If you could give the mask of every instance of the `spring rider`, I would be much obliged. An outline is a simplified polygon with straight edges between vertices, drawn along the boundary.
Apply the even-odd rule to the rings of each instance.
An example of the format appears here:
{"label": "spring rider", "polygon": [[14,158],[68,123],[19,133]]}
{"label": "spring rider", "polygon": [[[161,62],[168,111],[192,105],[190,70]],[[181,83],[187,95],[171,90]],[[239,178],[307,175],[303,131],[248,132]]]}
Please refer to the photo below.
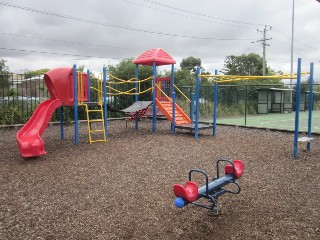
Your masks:
{"label": "spring rider", "polygon": [[[173,188],[176,197],[174,202],[176,207],[181,208],[189,204],[191,204],[208,209],[208,213],[210,216],[219,214],[219,209],[217,200],[221,196],[226,193],[235,194],[239,194],[241,190],[240,186],[237,181],[242,176],[244,169],[244,163],[240,160],[232,160],[219,159],[216,164],[217,174],[216,178],[214,178],[209,183],[209,177],[204,171],[196,169],[189,171],[189,180],[184,186],[179,184],[175,184]],[[205,185],[198,187],[198,184],[192,180],[192,173],[199,173],[205,176]],[[220,166],[222,162],[226,163],[224,171],[225,175],[220,177]],[[223,188],[223,187],[230,184],[234,184],[237,190],[233,191]],[[202,198],[205,198],[209,200],[209,204],[205,205],[196,201]]]}

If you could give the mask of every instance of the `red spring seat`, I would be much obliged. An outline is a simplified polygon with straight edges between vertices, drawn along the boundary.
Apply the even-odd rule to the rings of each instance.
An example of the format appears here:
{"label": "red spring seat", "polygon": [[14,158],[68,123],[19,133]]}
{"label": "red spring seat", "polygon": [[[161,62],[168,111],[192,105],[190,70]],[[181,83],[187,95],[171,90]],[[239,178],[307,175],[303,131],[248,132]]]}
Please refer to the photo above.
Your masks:
{"label": "red spring seat", "polygon": [[183,186],[179,184],[175,184],[174,187],[174,193],[177,197],[181,197],[186,200],[190,202],[197,200],[198,196],[198,186],[195,182],[191,181],[188,181],[185,186]]}
{"label": "red spring seat", "polygon": [[234,168],[234,172],[233,169],[232,165],[229,165],[225,166],[225,174],[235,174],[235,176],[237,179],[242,177],[242,176],[244,169],[244,165],[242,161],[240,160],[234,160],[233,162]]}

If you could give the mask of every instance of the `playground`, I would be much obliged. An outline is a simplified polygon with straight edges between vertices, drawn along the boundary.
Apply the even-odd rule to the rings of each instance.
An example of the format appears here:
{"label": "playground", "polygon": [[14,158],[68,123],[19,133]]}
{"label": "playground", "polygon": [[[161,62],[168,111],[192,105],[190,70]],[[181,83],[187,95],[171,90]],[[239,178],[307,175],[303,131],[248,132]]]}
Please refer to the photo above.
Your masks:
{"label": "playground", "polygon": [[[174,84],[174,59],[161,48],[147,50],[135,60],[135,77],[127,80],[108,74],[105,66],[96,83],[97,87],[91,86],[91,74],[78,71],[76,67],[52,69],[45,74],[44,79],[50,98],[40,103],[22,128],[9,127],[1,130],[0,146],[2,155],[0,167],[1,177],[1,212],[0,239],[320,239],[320,222],[318,201],[320,193],[319,135],[312,135],[312,94],[309,94],[308,115],[302,117],[298,103],[294,116],[288,116],[288,125],[294,126],[294,132],[270,131],[264,129],[217,125],[218,82],[239,81],[267,78],[297,79],[296,102],[300,103],[301,74],[301,59],[298,59],[297,75],[253,76],[202,75],[199,66],[196,71],[195,94],[190,94],[190,100]],[[214,98],[213,123],[199,122],[200,94],[200,77],[215,78],[213,93]],[[134,96],[134,104],[124,109],[114,109],[107,104],[111,94],[128,94]],[[74,118],[73,126],[64,124],[64,107],[73,107]],[[175,90],[181,93],[188,101],[190,114],[178,106]],[[139,65],[151,66],[153,75],[145,79],[139,79]],[[171,76],[157,78],[157,66],[171,65]],[[113,110],[131,115],[127,118],[110,120],[107,114]],[[115,86],[123,83],[134,84],[133,88],[124,91]],[[78,121],[79,108],[85,108],[86,121]],[[139,95],[151,91],[151,101],[141,101]],[[53,124],[50,120],[54,112],[58,112],[60,124]],[[310,93],[313,93],[313,63],[310,67]],[[305,133],[299,135],[299,118],[306,126]],[[148,88],[143,90],[141,83],[150,80]],[[90,95],[96,90],[95,101]],[[158,110],[164,118],[158,118]]]}
{"label": "playground", "polygon": [[[65,126],[65,139],[60,141],[59,125],[49,126],[43,135],[48,153],[41,158],[22,159],[17,150],[15,135],[18,129],[11,128],[1,130],[0,146],[1,150],[0,171],[1,175],[0,239],[320,239],[320,211],[319,207],[320,187],[319,137],[315,135],[311,151],[307,151],[301,145],[297,161],[293,159],[293,133],[241,128],[226,126],[218,126],[216,138],[212,136],[212,129],[201,130],[199,139],[195,140],[188,130],[179,130],[174,136],[170,131],[170,123],[166,121],[157,121],[157,133],[151,132],[152,120],[142,119],[139,124],[139,131],[134,130],[134,122],[129,122],[126,129],[124,121],[109,121],[109,137],[106,143],[88,144],[87,127],[85,123],[79,124],[79,145],[74,144],[74,126]],[[210,178],[215,176],[215,165],[217,160],[222,158],[227,159],[241,159],[246,167],[240,182],[242,192],[238,195],[226,194],[219,198],[220,215],[216,216],[208,216],[206,209],[190,205],[180,209],[174,206],[173,184],[185,184],[189,170],[195,168],[205,170]]]}

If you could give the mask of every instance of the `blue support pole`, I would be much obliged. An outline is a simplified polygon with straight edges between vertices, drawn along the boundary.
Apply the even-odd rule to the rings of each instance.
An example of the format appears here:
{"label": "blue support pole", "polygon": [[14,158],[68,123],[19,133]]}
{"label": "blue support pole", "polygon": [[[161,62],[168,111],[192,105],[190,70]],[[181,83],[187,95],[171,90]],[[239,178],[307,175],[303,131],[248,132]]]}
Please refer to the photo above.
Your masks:
{"label": "blue support pole", "polygon": [[[136,78],[135,87],[135,102],[138,102],[139,98],[138,94],[139,92],[138,74],[138,64],[136,64],[135,67],[135,80]],[[138,115],[138,110],[135,114],[135,130],[138,130],[138,120],[139,122]]]}
{"label": "blue support pole", "polygon": [[298,58],[297,78],[296,95],[296,103],[295,118],[295,122],[294,141],[294,158],[296,159],[298,156],[298,145],[299,127],[299,121],[300,103],[300,98],[301,80],[301,58]]}
{"label": "blue support pole", "polygon": [[108,136],[108,121],[107,116],[108,118],[107,103],[107,90],[106,86],[107,80],[107,71],[106,67],[103,67],[103,112],[104,122],[105,134],[107,138]]}
{"label": "blue support pole", "polygon": [[190,103],[190,114],[191,124],[193,124],[194,120],[194,104],[195,94],[193,93],[191,93],[190,98],[191,102]]}
{"label": "blue support pole", "polygon": [[[314,63],[311,63],[310,66],[310,71],[309,88],[309,103],[308,120],[308,137],[311,138],[312,126],[312,120],[313,102],[313,86],[314,78],[313,80],[314,67]],[[307,146],[307,150],[310,151],[311,147],[311,145],[310,141],[308,141]]]}
{"label": "blue support pole", "polygon": [[172,103],[172,112],[173,116],[171,117],[174,117],[172,121],[171,126],[172,133],[175,133],[175,110],[176,106],[175,101],[176,100],[174,81],[174,64],[172,64],[171,67],[171,77],[170,90],[170,94],[173,102]]}
{"label": "blue support pole", "polygon": [[155,132],[156,130],[156,94],[155,96],[156,92],[156,85],[155,87],[156,77],[157,72],[156,69],[156,64],[157,63],[153,62],[153,79],[152,84],[153,92],[152,99],[153,105],[153,109],[152,126],[152,132]]}
{"label": "blue support pole", "polygon": [[73,66],[73,78],[74,96],[74,122],[75,136],[74,143],[77,144],[79,143],[78,132],[78,97],[77,80],[77,69],[75,63]]}
{"label": "blue support pole", "polygon": [[64,124],[63,111],[63,107],[62,105],[59,109],[60,126],[60,135],[62,141],[64,138]]}
{"label": "blue support pole", "polygon": [[175,92],[174,86],[175,88],[174,83],[175,85],[174,78],[174,64],[172,64],[171,69],[171,95],[172,97],[172,93]]}
{"label": "blue support pole", "polygon": [[[218,99],[218,90],[217,79],[214,79],[214,101],[213,118],[213,135],[215,138],[216,134],[217,116]],[[219,74],[218,73],[217,69],[216,71],[215,69],[215,75]]]}
{"label": "blue support pole", "polygon": [[198,139],[199,135],[199,130],[198,126],[199,122],[199,103],[200,87],[200,76],[199,78],[200,72],[200,67],[197,67],[196,72],[196,106],[195,123],[195,138]]}
{"label": "blue support pole", "polygon": [[173,135],[175,132],[175,107],[176,97],[175,92],[172,92],[172,118],[171,129]]}
{"label": "blue support pole", "polygon": [[90,70],[87,70],[88,84],[88,102],[91,102],[91,95],[90,91],[91,85],[91,81]]}

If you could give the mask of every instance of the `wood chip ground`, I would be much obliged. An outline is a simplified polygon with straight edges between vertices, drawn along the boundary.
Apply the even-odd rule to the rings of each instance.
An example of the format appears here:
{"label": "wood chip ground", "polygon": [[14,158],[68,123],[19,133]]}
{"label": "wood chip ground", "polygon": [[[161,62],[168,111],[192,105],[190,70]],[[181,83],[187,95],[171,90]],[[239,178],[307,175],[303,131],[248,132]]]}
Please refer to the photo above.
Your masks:
{"label": "wood chip ground", "polygon": [[[60,141],[60,129],[58,125],[48,127],[43,136],[47,153],[43,158],[25,160],[20,158],[15,136],[18,129],[0,129],[0,239],[234,239],[238,240],[259,239],[320,239],[320,142],[318,136],[314,136],[311,152],[306,151],[304,147],[300,148],[298,160],[293,160],[293,134],[280,132],[222,126],[218,126],[216,138],[212,136],[212,130],[201,131],[198,141],[188,131],[178,130],[174,136],[170,132],[170,126],[167,121],[157,121],[157,133],[151,133],[151,120],[145,119],[140,122],[140,129],[136,131],[131,121],[125,129],[125,121],[110,121],[108,130],[109,134],[107,143],[95,143],[90,145],[87,141],[87,131],[85,123],[80,125],[80,143],[75,146],[73,126],[65,126],[65,139]],[[195,206],[187,206],[181,210],[174,206],[173,184],[177,183],[184,184],[188,179],[188,171],[195,168],[204,170],[214,178],[216,159],[242,159],[246,168],[240,182],[243,191],[237,195],[226,194],[219,198],[220,216],[209,217],[206,210]]]}

